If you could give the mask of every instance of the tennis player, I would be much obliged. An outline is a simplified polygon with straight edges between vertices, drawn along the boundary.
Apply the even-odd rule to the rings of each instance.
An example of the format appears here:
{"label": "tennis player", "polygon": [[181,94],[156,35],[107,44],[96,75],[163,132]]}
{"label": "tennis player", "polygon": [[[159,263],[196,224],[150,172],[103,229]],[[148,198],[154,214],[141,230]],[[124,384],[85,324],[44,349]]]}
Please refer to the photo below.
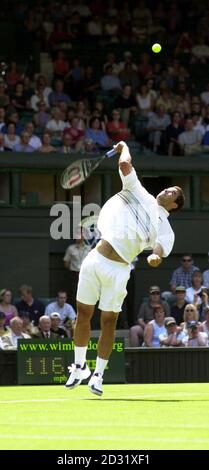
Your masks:
{"label": "tennis player", "polygon": [[177,186],[171,187],[160,192],[156,198],[147,192],[140,182],[132,165],[128,145],[123,140],[114,146],[115,150],[120,153],[119,164],[119,172],[122,182],[122,190],[107,201],[101,210],[98,221],[98,227],[102,236],[96,247],[87,255],[81,267],[77,293],[77,317],[74,340],[75,344],[75,364],[69,367],[70,375],[66,385],[70,389],[77,387],[82,381],[90,376],[90,370],[86,362],[87,345],[90,337],[90,321],[94,312],[95,305],[98,300],[101,311],[101,332],[98,344],[98,353],[95,370],[89,382],[90,391],[100,396],[102,395],[103,374],[112,350],[117,320],[122,304],[127,292],[126,287],[130,274],[130,263],[139,253],[148,248],[152,249],[152,253],[147,258],[148,264],[152,267],[158,267],[164,258],[170,254],[174,243],[174,234],[168,221],[169,213],[179,210],[184,206],[184,195],[182,189]]}

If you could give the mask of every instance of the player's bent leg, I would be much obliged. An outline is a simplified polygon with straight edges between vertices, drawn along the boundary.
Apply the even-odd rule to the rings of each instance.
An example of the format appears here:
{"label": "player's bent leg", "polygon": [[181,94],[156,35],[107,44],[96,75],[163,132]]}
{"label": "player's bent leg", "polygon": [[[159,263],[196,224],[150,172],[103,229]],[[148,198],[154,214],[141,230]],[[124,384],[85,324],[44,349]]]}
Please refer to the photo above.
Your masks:
{"label": "player's bent leg", "polygon": [[115,331],[118,317],[119,313],[102,311],[101,314],[101,321],[100,319],[101,327],[101,331],[99,340],[98,345],[98,356],[101,358],[108,360],[110,355],[112,351],[115,335]]}
{"label": "player's bent leg", "polygon": [[96,368],[88,384],[91,392],[99,396],[102,396],[103,390],[102,391],[103,375],[106,366],[108,362],[109,357],[112,351],[115,335],[115,330],[117,322],[118,314],[113,312],[106,312],[102,311],[101,316],[101,332],[98,344],[98,354],[96,364]]}
{"label": "player's bent leg", "polygon": [[87,346],[90,336],[90,321],[94,312],[94,305],[87,305],[77,302],[77,318],[76,322],[74,339],[75,345],[75,363],[69,366],[70,375],[65,385],[69,389],[75,388],[80,385],[82,381],[86,379],[90,376],[91,372],[86,362],[86,356]]}
{"label": "player's bent leg", "polygon": [[90,322],[94,312],[95,305],[87,305],[77,301],[77,317],[75,327],[74,338],[74,342],[77,347],[87,346],[90,336],[91,329],[90,324]]}

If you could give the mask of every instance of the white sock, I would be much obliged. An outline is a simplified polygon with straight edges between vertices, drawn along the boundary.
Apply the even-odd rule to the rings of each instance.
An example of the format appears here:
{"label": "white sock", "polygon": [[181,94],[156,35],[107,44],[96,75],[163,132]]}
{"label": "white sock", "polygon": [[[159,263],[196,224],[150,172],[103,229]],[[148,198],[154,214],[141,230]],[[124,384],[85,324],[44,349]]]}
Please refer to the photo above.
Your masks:
{"label": "white sock", "polygon": [[83,347],[79,347],[75,346],[74,352],[75,362],[76,365],[80,365],[82,368],[86,360],[86,356],[87,346]]}
{"label": "white sock", "polygon": [[94,373],[101,373],[99,374],[103,375],[105,369],[108,362],[108,360],[102,359],[97,356],[96,363],[96,367]]}

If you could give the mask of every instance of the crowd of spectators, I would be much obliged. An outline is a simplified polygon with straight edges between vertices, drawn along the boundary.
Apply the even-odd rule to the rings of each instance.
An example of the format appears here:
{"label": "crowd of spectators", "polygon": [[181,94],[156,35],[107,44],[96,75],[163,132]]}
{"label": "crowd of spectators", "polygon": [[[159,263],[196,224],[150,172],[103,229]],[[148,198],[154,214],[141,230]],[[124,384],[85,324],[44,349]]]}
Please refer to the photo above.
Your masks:
{"label": "crowd of spectators", "polygon": [[[99,0],[91,1],[79,0],[75,3],[71,0],[36,0],[28,2],[27,0],[13,1],[13,10],[11,11],[12,0],[2,0],[1,15],[9,19],[13,18],[19,27],[23,37],[27,39],[27,43],[37,40],[41,41],[42,48],[56,49],[60,44],[69,49],[80,40],[93,38],[102,39],[102,44],[109,43],[146,43],[157,37],[168,44],[175,45],[178,52],[183,50],[187,52],[196,47],[196,55],[201,50],[200,46],[203,40],[208,40],[208,0],[201,1],[197,3],[196,0],[185,0],[181,2],[177,0],[169,2],[165,0],[129,0],[110,0],[106,2]],[[194,34],[201,36],[196,43],[194,39]],[[62,70],[67,71],[67,66]],[[208,50],[204,48],[205,54]]]}
{"label": "crowd of spectators", "polygon": [[167,347],[187,346],[191,347],[202,346],[209,346],[209,281],[208,277],[209,273],[209,268],[202,273],[198,267],[193,264],[193,260],[191,254],[186,254],[182,257],[181,266],[172,272],[170,283],[170,291],[161,292],[160,286],[151,286],[149,290],[149,295],[140,306],[137,319],[137,323],[130,328],[130,347],[137,347],[142,346],[149,347],[158,347],[162,346]]}
{"label": "crowd of spectators", "polygon": [[[16,24],[17,43],[21,49],[24,45],[28,60],[33,56],[35,44],[39,43],[39,50],[50,57],[52,68],[52,76],[24,67],[15,59],[0,63],[0,151],[17,152],[63,153],[80,152],[98,152],[121,140],[138,140],[158,154],[173,156],[195,155],[209,152],[209,82],[207,72],[209,64],[209,0],[197,2],[190,0],[168,2],[152,0],[138,1],[96,0],[92,3],[85,0],[71,1],[37,0],[33,2],[3,0],[0,16],[3,21],[8,19]],[[148,324],[154,321],[154,308],[159,318],[159,326],[170,327],[176,323],[178,332],[184,322],[185,302],[195,307],[198,316],[190,321],[204,321],[208,314],[208,291],[201,288],[209,289],[208,272],[202,274],[192,263],[190,255],[185,255],[181,268],[173,274],[170,292],[162,292],[163,303],[159,313],[160,291],[159,286],[152,286],[149,293],[149,301],[140,312],[138,324],[132,325],[130,333],[136,336],[129,341],[149,345],[154,323],[148,329],[148,335],[143,334]],[[30,335],[58,328],[57,324],[52,327],[46,316],[45,307],[37,302],[35,310],[31,307],[35,303],[29,288],[21,294],[21,303],[25,302],[39,316],[32,319],[30,309],[12,305],[10,290],[1,291],[0,310],[0,331],[4,333],[10,325],[13,329]],[[63,320],[56,300],[50,313],[59,315],[53,320],[67,323],[60,325],[69,331],[68,316]],[[162,54],[152,54],[151,45],[156,41],[162,44]],[[91,46],[96,44],[98,58],[91,55]],[[164,315],[175,320],[165,324]],[[191,269],[187,270],[183,265],[191,262]],[[169,311],[170,304],[175,301],[174,310]],[[152,298],[158,294],[157,302]],[[167,329],[161,333],[166,336]]]}
{"label": "crowd of spectators", "polygon": [[[47,51],[52,61],[53,75],[50,79],[42,74],[27,74],[15,60],[0,66],[0,151],[8,150],[15,152],[94,152],[110,146],[116,141],[121,140],[137,139],[157,153],[168,155],[187,155],[208,152],[209,146],[209,84],[206,78],[197,84],[193,75],[194,68],[207,67],[209,60],[209,1],[200,2],[198,6],[193,2],[155,2],[154,0],[133,2],[118,2],[113,0],[104,3],[100,0],[91,3],[81,0],[75,4],[71,1],[61,2],[38,0],[33,4],[23,1],[14,3],[13,19],[16,23],[18,32],[27,44],[38,42],[42,51]],[[98,44],[98,54],[104,57],[103,63],[98,66],[94,57],[88,54],[88,46],[84,61],[83,42],[89,43],[90,39]],[[151,43],[155,39],[162,43],[166,55],[156,55],[151,52]],[[124,44],[124,50],[122,55],[112,51],[105,54],[106,46]],[[139,54],[131,51],[139,43]],[[8,12],[6,6],[3,10],[5,18]]]}
{"label": "crowd of spectators", "polygon": [[17,349],[18,339],[42,338],[54,340],[61,338],[73,338],[76,314],[71,304],[67,303],[67,293],[63,290],[59,290],[56,300],[46,304],[42,301],[33,297],[33,291],[31,286],[25,285],[20,286],[20,297],[15,303],[15,305],[12,304],[12,294],[10,290],[5,288],[0,291],[0,349]]}
{"label": "crowd of spectators", "polygon": [[[140,306],[137,318],[137,322],[134,326],[134,315],[131,315],[131,326],[129,332],[129,346],[134,347],[175,347],[180,346],[185,347],[209,346],[209,268],[202,273],[198,267],[193,264],[193,260],[191,254],[185,254],[182,258],[180,266],[171,274],[170,291],[161,292],[160,287],[156,285],[150,286],[148,295]],[[56,299],[43,303],[43,301],[33,297],[32,287],[23,284],[20,288],[20,298],[13,304],[11,291],[5,288],[0,291],[0,349],[17,349],[17,340],[21,338],[29,339],[42,338],[54,340],[61,338],[73,338],[76,315],[74,308],[67,301],[67,294],[65,290],[59,290]]]}

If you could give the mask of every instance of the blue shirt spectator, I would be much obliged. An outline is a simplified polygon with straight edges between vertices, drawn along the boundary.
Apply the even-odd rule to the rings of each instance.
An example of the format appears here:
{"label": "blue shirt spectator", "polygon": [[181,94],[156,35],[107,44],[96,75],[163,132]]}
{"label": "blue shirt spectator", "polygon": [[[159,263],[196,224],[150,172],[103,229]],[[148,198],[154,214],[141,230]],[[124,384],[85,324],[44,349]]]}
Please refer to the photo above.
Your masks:
{"label": "blue shirt spectator", "polygon": [[178,268],[173,272],[170,283],[172,292],[175,293],[175,290],[177,286],[184,286],[186,289],[192,286],[192,276],[194,272],[194,271],[199,270],[199,268],[193,265],[193,260],[191,255],[187,254],[185,254],[182,258],[182,266]]}
{"label": "blue shirt spectator", "polygon": [[50,93],[49,96],[49,101],[50,107],[56,106],[58,104],[56,103],[64,102],[69,105],[73,102],[72,101],[68,95],[63,92],[63,84],[62,80],[57,80],[55,83],[55,90]]}
{"label": "blue shirt spectator", "polygon": [[94,144],[99,146],[102,147],[107,147],[111,145],[111,142],[107,134],[101,127],[101,123],[99,119],[97,118],[92,118],[90,121],[90,127],[86,129],[86,133],[85,135],[86,139],[91,140],[92,140]]}
{"label": "blue shirt spectator", "polygon": [[21,139],[20,143],[16,144],[13,149],[16,152],[34,152],[35,148],[33,147],[29,144],[30,136],[28,132],[24,131],[23,131],[21,135]]}

